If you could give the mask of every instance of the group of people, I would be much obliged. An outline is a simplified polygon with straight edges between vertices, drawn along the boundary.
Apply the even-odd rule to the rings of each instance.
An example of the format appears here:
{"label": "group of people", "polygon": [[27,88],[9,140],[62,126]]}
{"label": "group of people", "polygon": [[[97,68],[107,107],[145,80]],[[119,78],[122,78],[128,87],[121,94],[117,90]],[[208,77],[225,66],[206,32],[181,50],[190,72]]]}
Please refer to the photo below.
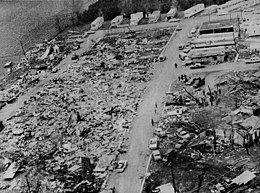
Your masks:
{"label": "group of people", "polygon": [[186,74],[180,74],[182,75],[178,76],[178,80],[185,83],[185,81],[186,83],[189,79]]}

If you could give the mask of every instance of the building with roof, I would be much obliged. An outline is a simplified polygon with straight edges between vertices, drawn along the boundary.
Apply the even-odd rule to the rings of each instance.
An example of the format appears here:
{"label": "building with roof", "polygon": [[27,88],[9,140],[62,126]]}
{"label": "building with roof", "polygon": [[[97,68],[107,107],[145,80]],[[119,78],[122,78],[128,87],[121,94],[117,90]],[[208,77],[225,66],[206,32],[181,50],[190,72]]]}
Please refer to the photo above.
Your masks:
{"label": "building with roof", "polygon": [[199,35],[206,34],[218,33],[222,33],[233,32],[238,33],[239,26],[239,22],[238,19],[230,19],[226,20],[223,20],[207,22],[202,23],[202,24],[198,31],[199,31]]}
{"label": "building with roof", "polygon": [[175,17],[177,13],[177,9],[175,8],[171,8],[167,14],[167,19],[171,19]]}
{"label": "building with roof", "polygon": [[202,12],[205,8],[205,5],[203,4],[198,4],[184,11],[184,17],[187,18],[191,17],[198,13]]}
{"label": "building with roof", "polygon": [[233,0],[229,1],[223,4],[218,6],[217,11],[220,14],[224,14],[228,13],[228,12],[242,7],[244,3],[244,0]]}
{"label": "building with roof", "polygon": [[225,57],[225,54],[226,50],[224,46],[220,47],[206,48],[195,49],[193,49],[189,52],[188,56],[192,61],[193,63],[209,61],[216,61],[223,62]]}
{"label": "building with roof", "polygon": [[149,18],[148,23],[155,23],[159,20],[160,16],[160,11],[153,11],[153,13],[151,14],[149,14]]}
{"label": "building with roof", "polygon": [[111,26],[116,26],[120,25],[123,21],[123,15],[119,15],[117,16],[112,20],[111,21]]}
{"label": "building with roof", "polygon": [[130,20],[130,25],[138,25],[138,24],[143,17],[143,12],[136,12],[138,13],[131,14],[130,17],[131,17]]}
{"label": "building with roof", "polygon": [[236,44],[235,38],[236,38],[232,32],[227,32],[229,33],[213,34],[206,34],[198,36],[199,37],[194,39],[189,43],[195,48],[205,48],[223,46],[234,47]]}
{"label": "building with roof", "polygon": [[218,5],[212,5],[210,6],[205,8],[203,13],[200,15],[207,15],[215,13],[217,10]]}

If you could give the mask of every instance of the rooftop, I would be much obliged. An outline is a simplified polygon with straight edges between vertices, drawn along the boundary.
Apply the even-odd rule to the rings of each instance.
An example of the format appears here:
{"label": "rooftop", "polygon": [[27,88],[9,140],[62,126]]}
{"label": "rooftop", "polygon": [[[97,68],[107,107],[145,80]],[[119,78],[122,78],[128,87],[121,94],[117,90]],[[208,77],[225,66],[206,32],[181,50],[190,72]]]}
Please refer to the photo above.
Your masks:
{"label": "rooftop", "polygon": [[216,21],[208,22],[204,22],[201,27],[200,30],[212,29],[217,28],[230,27],[239,25],[238,24],[238,20],[236,19],[233,19],[229,20],[224,20]]}

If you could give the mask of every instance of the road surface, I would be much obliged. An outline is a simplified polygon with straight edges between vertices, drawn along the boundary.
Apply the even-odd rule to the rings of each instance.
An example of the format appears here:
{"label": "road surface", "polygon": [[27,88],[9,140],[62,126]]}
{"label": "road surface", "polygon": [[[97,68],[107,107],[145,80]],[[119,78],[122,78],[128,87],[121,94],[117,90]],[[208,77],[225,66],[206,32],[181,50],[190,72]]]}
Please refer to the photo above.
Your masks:
{"label": "road surface", "polygon": [[180,43],[187,42],[187,35],[191,29],[193,27],[201,21],[198,19],[190,19],[182,21],[181,27],[182,25],[182,31],[176,32],[176,34],[170,41],[167,48],[164,53],[168,59],[162,63],[157,63],[155,67],[154,77],[148,84],[146,92],[143,97],[143,101],[140,105],[140,107],[138,111],[138,115],[134,121],[132,128],[129,135],[129,143],[130,143],[128,152],[120,157],[120,159],[128,159],[128,166],[123,174],[113,173],[109,179],[107,187],[111,187],[116,186],[116,193],[135,193],[139,192],[143,176],[144,176],[147,163],[150,152],[148,148],[149,139],[152,137],[153,132],[153,128],[151,124],[151,120],[156,118],[158,115],[155,114],[155,103],[157,103],[159,108],[163,101],[163,98],[172,80],[177,78],[181,73],[185,73],[186,68],[175,68],[174,65],[175,62],[180,63],[178,55],[179,53],[178,46]]}
{"label": "road surface", "polygon": [[259,64],[247,65],[243,63],[236,64],[234,63],[227,63],[214,66],[210,66],[204,69],[191,70],[187,67],[183,66],[176,69],[174,66],[175,63],[180,64],[182,63],[178,56],[180,52],[178,49],[178,45],[182,43],[186,44],[188,40],[187,36],[191,29],[202,22],[208,20],[208,16],[206,16],[183,20],[181,23],[182,31],[177,32],[175,36],[172,38],[167,47],[164,54],[166,55],[167,59],[164,63],[159,63],[155,64],[154,78],[150,82],[147,87],[146,92],[143,97],[143,101],[140,105],[136,119],[134,120],[132,128],[129,135],[129,149],[127,153],[120,156],[119,159],[128,159],[128,165],[124,173],[112,173],[108,181],[107,186],[108,188],[116,186],[116,193],[139,193],[142,181],[145,174],[145,171],[149,156],[151,152],[148,147],[149,140],[153,135],[153,127],[151,124],[151,119],[156,119],[157,115],[155,113],[155,103],[157,103],[160,109],[166,92],[171,82],[176,79],[181,74],[187,74],[203,72],[218,71],[229,71],[233,70],[240,71],[258,68]]}

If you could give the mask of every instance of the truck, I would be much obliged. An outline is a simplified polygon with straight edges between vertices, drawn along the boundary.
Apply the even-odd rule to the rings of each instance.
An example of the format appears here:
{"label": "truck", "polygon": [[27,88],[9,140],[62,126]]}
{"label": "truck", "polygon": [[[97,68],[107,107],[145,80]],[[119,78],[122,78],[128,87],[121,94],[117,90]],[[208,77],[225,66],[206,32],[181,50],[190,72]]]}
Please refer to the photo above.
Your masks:
{"label": "truck", "polygon": [[104,18],[102,17],[97,17],[91,24],[91,30],[94,31],[98,30],[103,24],[104,22]]}

